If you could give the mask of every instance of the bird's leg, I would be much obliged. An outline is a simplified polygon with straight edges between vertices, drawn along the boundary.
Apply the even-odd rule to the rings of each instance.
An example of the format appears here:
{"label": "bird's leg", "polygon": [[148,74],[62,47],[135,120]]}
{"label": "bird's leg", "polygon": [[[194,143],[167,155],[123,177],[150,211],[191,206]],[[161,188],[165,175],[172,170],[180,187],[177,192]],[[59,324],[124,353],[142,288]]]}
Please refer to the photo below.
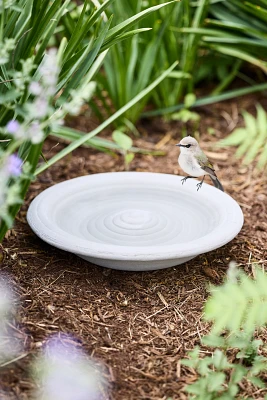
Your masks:
{"label": "bird's leg", "polygon": [[183,178],[182,178],[181,182],[182,182],[183,185],[185,183],[187,179],[192,178],[196,178],[192,176],[187,176]]}
{"label": "bird's leg", "polygon": [[201,179],[201,183],[200,181],[196,186],[197,186],[197,191],[201,188],[205,178],[205,175],[204,174],[202,181]]}

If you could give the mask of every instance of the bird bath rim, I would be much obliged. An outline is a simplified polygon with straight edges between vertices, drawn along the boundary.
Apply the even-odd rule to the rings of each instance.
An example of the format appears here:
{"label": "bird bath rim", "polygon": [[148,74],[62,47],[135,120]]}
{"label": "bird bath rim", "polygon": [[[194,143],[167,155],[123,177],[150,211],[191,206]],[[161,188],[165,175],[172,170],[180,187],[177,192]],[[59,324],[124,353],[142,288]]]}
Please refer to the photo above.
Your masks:
{"label": "bird bath rim", "polygon": [[[107,267],[109,260],[130,262],[148,262],[173,260],[172,265],[179,264],[179,259],[190,259],[200,254],[208,252],[224,245],[234,238],[240,230],[243,224],[243,214],[238,204],[227,194],[222,192],[210,185],[204,183],[201,190],[197,192],[195,180],[187,181],[185,185],[180,184],[181,176],[148,172],[110,172],[79,177],[57,184],[45,190],[34,199],[29,208],[27,216],[28,221],[34,232],[43,240],[56,247],[76,254],[84,258],[100,260],[107,260]],[[58,226],[55,213],[62,207],[64,202],[73,201],[80,198],[87,187],[103,196],[107,190],[126,190],[127,187],[135,190],[154,191],[154,203],[158,197],[163,196],[165,192],[179,199],[187,198],[186,203],[191,202],[192,211],[201,205],[201,213],[205,212],[205,206],[210,212],[210,223],[218,225],[202,236],[183,243],[134,246],[117,245],[92,241],[74,235]],[[144,210],[134,206],[129,213],[118,215],[116,223],[112,222],[112,230],[116,224],[120,232],[137,217],[139,221],[134,228],[138,231],[138,224],[147,224],[148,233],[153,223],[153,212],[148,209]],[[138,216],[138,209],[143,214]],[[165,232],[162,227],[159,232]],[[66,214],[64,207],[62,212]]]}

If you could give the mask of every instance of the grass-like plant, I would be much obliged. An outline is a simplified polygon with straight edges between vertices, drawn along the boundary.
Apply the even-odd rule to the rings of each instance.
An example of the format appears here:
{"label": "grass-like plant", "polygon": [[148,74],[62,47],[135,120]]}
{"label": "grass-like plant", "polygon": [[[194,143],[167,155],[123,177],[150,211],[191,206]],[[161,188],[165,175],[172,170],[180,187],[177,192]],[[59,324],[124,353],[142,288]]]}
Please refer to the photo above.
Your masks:
{"label": "grass-like plant", "polygon": [[[172,26],[171,29],[179,35],[184,34],[191,38],[193,34],[197,41],[198,53],[202,55],[195,60],[194,80],[198,82],[202,79],[217,78],[219,83],[207,97],[197,99],[194,106],[210,104],[249,93],[266,90],[265,75],[267,71],[267,27],[266,23],[267,19],[267,5],[266,0],[250,0],[246,1],[240,0],[221,0],[210,2],[207,15],[200,25],[194,25]],[[157,115],[163,115],[175,112],[184,108],[184,104],[176,104],[165,106],[161,103],[156,110],[150,110],[143,113],[144,118]],[[249,63],[258,68],[258,75],[264,83],[258,84],[250,77],[244,74],[240,69],[244,63]],[[238,75],[249,86],[239,89],[231,90],[228,92],[223,92]]]}
{"label": "grass-like plant", "polygon": [[251,79],[238,72],[243,61],[250,63],[258,67],[265,73],[267,72],[267,24],[267,4],[265,0],[252,0],[244,2],[240,0],[221,1],[211,2],[209,9],[209,16],[201,27],[182,27],[181,32],[197,34],[200,40],[199,44],[205,50],[204,65],[206,69],[209,63],[208,58],[211,53],[214,59],[223,56],[221,60],[232,64],[231,71],[223,77],[219,85],[215,90],[216,95],[227,87],[238,74],[247,81],[251,83]]}
{"label": "grass-like plant", "polygon": [[217,19],[209,19],[206,21],[211,33],[205,32],[204,42],[212,46],[217,51],[249,62],[259,67],[265,72],[267,72],[267,63],[265,62],[267,55],[266,44],[267,46],[267,4],[265,0],[250,0],[245,2],[241,0],[229,0],[227,1],[217,2],[211,5],[209,13]]}
{"label": "grass-like plant", "polygon": [[[140,101],[143,97],[147,95],[161,82],[165,79],[172,70],[176,67],[177,63],[175,63],[165,71],[156,79],[149,85],[131,100],[127,104],[117,111],[96,128],[90,132],[83,134],[79,133],[72,129],[58,126],[57,129],[56,135],[63,138],[66,131],[66,138],[73,141],[66,148],[62,150],[46,162],[45,162],[36,169],[35,174],[36,176],[45,170],[75,149],[84,144],[88,144],[92,143],[92,138],[93,138],[104,129],[112,123],[134,105]],[[102,144],[110,148],[117,149],[120,147],[113,144],[109,144],[109,142],[102,139],[98,141],[94,141],[95,145],[97,143]],[[134,150],[137,152],[137,149]]]}
{"label": "grass-like plant", "polygon": [[219,146],[238,146],[236,153],[236,157],[239,158],[243,157],[243,163],[247,165],[254,161],[257,157],[258,159],[256,167],[261,170],[266,166],[267,162],[267,116],[265,111],[259,103],[256,107],[257,109],[257,115],[255,119],[250,113],[243,111],[243,116],[245,124],[245,127],[237,128],[228,136],[219,142]]}
{"label": "grass-like plant", "polygon": [[[78,112],[82,103],[92,96],[95,86],[93,80],[110,48],[121,41],[146,30],[146,28],[131,29],[137,22],[162,6],[162,5],[146,9],[111,27],[112,16],[107,20],[102,19],[102,14],[113,0],[107,0],[97,8],[89,0],[85,1],[82,7],[76,10],[78,18],[73,17],[75,2],[56,0],[51,4],[48,0],[21,0],[17,1],[0,2],[0,146],[1,150],[0,175],[5,177],[1,183],[5,182],[1,195],[0,238],[1,241],[19,209],[36,169],[41,154],[43,142],[48,135],[61,124],[66,114]],[[125,105],[124,112],[152,90],[175,66],[174,64],[170,69],[158,75],[156,79],[131,102]],[[58,160],[86,141],[86,139],[78,141],[57,156]],[[120,115],[120,109],[118,113],[92,133],[91,138]],[[50,54],[46,51],[52,43],[59,45],[58,51]],[[22,164],[28,161],[22,172]],[[14,194],[9,196],[11,186]]]}
{"label": "grass-like plant", "polygon": [[[97,95],[103,106],[102,116],[97,107],[96,111],[101,119],[112,114],[113,109],[117,110],[133,98],[136,94],[142,90],[161,72],[178,60],[179,64],[157,88],[133,107],[117,121],[117,127],[125,125],[129,128],[137,121],[146,104],[150,100],[159,107],[176,104],[184,93],[192,92],[194,84],[193,74],[198,47],[198,35],[185,35],[177,32],[170,27],[200,26],[207,10],[208,0],[200,0],[197,7],[192,8],[188,0],[184,0],[180,2],[176,1],[161,4],[157,11],[149,16],[146,22],[153,29],[142,34],[131,38],[131,40],[112,48],[104,61],[103,75],[98,74],[99,87]],[[107,9],[107,15],[114,12],[115,20],[128,18],[148,5],[156,7],[157,0],[150,0],[146,2],[133,0],[128,1],[118,0]],[[140,22],[139,27],[144,27],[143,22]]]}
{"label": "grass-like plant", "polygon": [[[256,387],[261,389],[267,387],[259,375],[266,370],[267,362],[266,352],[263,347],[263,341],[253,338],[258,328],[263,328],[267,322],[267,297],[266,293],[267,281],[267,275],[260,267],[255,268],[255,279],[251,278],[231,263],[228,273],[228,279],[221,287],[211,287],[211,295],[206,304],[204,312],[204,319],[212,323],[211,334],[202,338],[202,343],[216,349],[210,356],[201,357],[201,352],[198,346],[189,354],[189,359],[182,360],[182,364],[195,369],[199,376],[196,381],[186,387],[190,399],[203,400],[228,400],[235,399],[239,392],[239,384],[243,380],[249,381]],[[236,354],[229,360],[229,348]]]}

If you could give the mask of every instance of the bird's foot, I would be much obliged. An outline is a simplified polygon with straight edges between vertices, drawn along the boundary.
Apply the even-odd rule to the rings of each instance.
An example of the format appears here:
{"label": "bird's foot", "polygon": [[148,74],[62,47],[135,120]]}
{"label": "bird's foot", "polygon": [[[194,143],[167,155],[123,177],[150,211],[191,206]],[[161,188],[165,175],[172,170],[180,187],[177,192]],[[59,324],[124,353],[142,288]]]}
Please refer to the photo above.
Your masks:
{"label": "bird's foot", "polygon": [[188,177],[185,177],[181,179],[182,185],[186,182],[187,178]]}
{"label": "bird's foot", "polygon": [[202,187],[203,181],[199,182],[196,186],[197,186],[197,191]]}

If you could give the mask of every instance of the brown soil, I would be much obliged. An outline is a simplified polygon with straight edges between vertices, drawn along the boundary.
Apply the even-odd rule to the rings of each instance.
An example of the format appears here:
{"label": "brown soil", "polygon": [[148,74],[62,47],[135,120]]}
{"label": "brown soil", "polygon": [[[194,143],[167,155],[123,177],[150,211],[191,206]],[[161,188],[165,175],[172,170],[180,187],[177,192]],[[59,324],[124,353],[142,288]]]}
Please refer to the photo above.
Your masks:
{"label": "brown soil", "polygon": [[[227,192],[240,204],[245,216],[245,223],[241,232],[234,240],[223,247],[198,257],[183,265],[159,271],[133,273],[111,270],[92,265],[73,255],[52,247],[35,236],[26,222],[26,210],[31,200],[39,193],[48,187],[64,180],[87,174],[124,170],[122,156],[100,153],[91,149],[81,148],[45,172],[33,183],[13,229],[9,233],[3,243],[1,271],[6,273],[20,299],[18,310],[19,317],[10,326],[18,340],[24,339],[25,347],[22,358],[8,365],[1,373],[3,400],[5,391],[11,399],[30,399],[30,392],[34,386],[29,371],[29,366],[49,336],[61,332],[74,334],[78,339],[77,345],[82,345],[84,349],[105,367],[105,376],[109,383],[106,398],[117,400],[188,399],[183,387],[197,377],[194,371],[180,365],[181,358],[200,341],[200,336],[208,332],[208,325],[201,320],[203,307],[208,294],[208,285],[222,283],[229,263],[233,259],[248,273],[252,274],[252,263],[257,262],[262,266],[266,265],[267,215],[266,175],[257,175],[252,165],[244,166],[234,158],[234,149],[215,149],[214,144],[242,122],[240,111],[244,109],[254,112],[256,99],[266,106],[267,100],[249,96],[234,102],[223,103],[199,109],[201,120],[199,131],[201,144],[218,170],[218,175]],[[182,174],[177,164],[178,149],[174,145],[181,138],[182,124],[176,121],[166,122],[161,119],[143,120],[138,127],[143,136],[134,141],[136,146],[153,150],[160,149],[166,151],[166,156],[137,155],[131,165],[130,170]],[[257,389],[245,382],[240,389],[243,398],[263,399],[267,391]],[[47,159],[65,145],[51,139],[45,143],[44,152]],[[92,128],[93,122],[86,115],[71,123],[76,127],[85,131]],[[208,127],[214,128],[214,135],[206,134]],[[267,340],[267,331],[263,329],[261,336]]]}

